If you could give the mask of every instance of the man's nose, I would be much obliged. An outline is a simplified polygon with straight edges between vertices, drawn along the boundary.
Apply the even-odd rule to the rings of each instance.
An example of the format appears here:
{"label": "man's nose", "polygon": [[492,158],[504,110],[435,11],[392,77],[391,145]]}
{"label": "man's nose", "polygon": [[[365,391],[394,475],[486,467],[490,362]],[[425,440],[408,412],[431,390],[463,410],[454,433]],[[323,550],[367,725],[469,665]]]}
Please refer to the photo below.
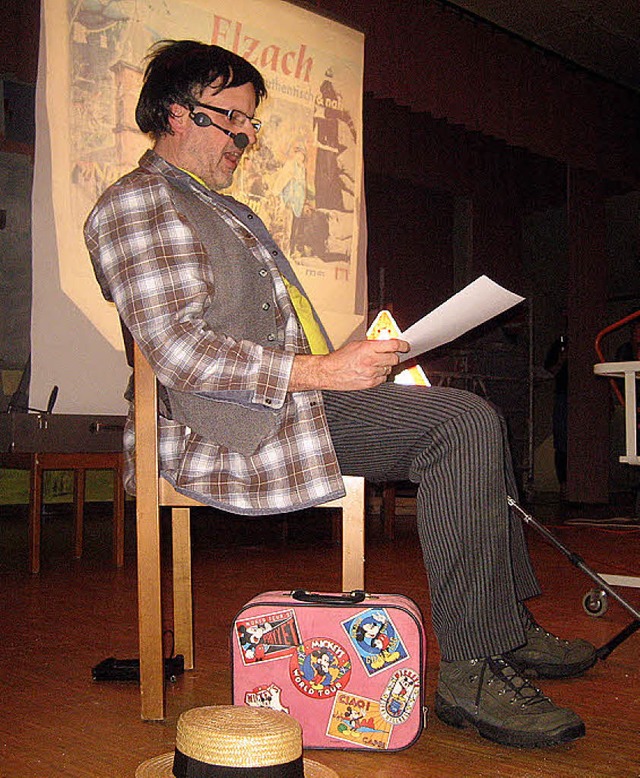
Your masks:
{"label": "man's nose", "polygon": [[249,145],[252,146],[257,142],[258,134],[254,127],[247,121],[247,126],[243,128],[243,130],[247,136],[249,140]]}

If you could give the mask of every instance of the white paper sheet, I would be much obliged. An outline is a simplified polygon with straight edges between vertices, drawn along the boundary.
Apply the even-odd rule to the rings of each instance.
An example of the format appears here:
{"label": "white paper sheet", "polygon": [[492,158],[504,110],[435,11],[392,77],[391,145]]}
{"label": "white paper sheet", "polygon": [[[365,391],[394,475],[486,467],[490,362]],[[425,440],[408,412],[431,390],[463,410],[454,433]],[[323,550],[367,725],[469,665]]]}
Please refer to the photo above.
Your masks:
{"label": "white paper sheet", "polygon": [[424,317],[404,331],[400,337],[410,343],[411,349],[407,354],[399,355],[402,362],[453,340],[463,334],[523,301],[524,297],[516,294],[495,283],[484,274],[472,282]]}

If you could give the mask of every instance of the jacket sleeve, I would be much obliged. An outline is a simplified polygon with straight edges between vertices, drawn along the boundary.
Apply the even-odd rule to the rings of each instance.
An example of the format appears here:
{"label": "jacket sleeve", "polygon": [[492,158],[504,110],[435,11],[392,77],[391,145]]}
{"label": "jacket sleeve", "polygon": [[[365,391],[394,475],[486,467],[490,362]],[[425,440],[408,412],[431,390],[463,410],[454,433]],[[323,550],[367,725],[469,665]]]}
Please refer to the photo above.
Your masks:
{"label": "jacket sleeve", "polygon": [[272,409],[282,408],[295,355],[244,340],[238,341],[212,330],[203,317],[214,291],[214,279],[209,257],[190,227],[174,206],[166,183],[159,176],[120,182],[105,193],[85,223],[85,239],[98,280],[106,297],[114,302],[120,316],[149,361],[162,385],[177,391],[237,398],[241,403],[260,404]]}

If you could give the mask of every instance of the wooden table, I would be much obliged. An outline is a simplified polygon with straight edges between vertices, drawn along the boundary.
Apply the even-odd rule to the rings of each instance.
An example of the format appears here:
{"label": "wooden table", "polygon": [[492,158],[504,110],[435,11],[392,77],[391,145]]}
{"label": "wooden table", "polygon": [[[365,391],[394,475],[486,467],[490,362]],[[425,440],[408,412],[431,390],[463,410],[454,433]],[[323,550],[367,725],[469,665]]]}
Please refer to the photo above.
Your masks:
{"label": "wooden table", "polygon": [[48,452],[35,452],[31,453],[12,452],[0,454],[0,467],[7,469],[30,470],[29,511],[29,568],[32,573],[38,573],[40,569],[40,555],[41,525],[43,501],[43,473],[48,470],[72,470],[74,475],[74,556],[78,558],[82,557],[83,541],[83,522],[86,474],[87,470],[113,470],[114,484],[113,535],[113,557],[116,567],[122,567],[124,560],[124,491],[122,482],[123,470],[123,452],[62,453]]}

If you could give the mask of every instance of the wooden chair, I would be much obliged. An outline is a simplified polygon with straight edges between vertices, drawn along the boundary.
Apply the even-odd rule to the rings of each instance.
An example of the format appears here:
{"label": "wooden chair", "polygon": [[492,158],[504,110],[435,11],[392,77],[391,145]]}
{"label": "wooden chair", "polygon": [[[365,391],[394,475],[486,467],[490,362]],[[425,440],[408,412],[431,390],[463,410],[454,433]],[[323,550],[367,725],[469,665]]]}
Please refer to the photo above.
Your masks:
{"label": "wooden chair", "polygon": [[[157,434],[157,383],[150,365],[135,344],[134,359],[136,449],[136,492],[138,596],[140,663],[141,714],[143,720],[161,720],[165,718],[160,536],[160,506],[172,506],[172,522],[174,645],[175,653],[184,655],[186,670],[194,667],[191,566],[190,508],[201,504],[180,494],[163,478],[159,478]],[[364,588],[364,478],[344,478],[347,492],[344,498],[326,503],[320,507],[341,507],[343,512],[342,553],[342,586],[344,591]]]}

